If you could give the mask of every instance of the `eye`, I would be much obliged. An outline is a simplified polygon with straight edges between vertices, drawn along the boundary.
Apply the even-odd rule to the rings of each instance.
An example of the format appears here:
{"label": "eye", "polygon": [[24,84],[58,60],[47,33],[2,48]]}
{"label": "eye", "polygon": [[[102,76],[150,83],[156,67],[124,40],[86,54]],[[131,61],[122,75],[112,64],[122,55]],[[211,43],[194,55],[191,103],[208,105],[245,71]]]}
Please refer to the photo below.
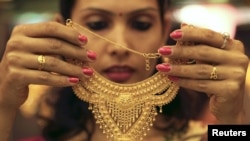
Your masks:
{"label": "eye", "polygon": [[131,24],[132,28],[133,28],[137,30],[142,31],[148,30],[151,26],[152,24],[149,22],[139,21],[136,21],[132,22],[132,26]]}
{"label": "eye", "polygon": [[104,21],[95,21],[93,22],[88,22],[87,25],[91,30],[97,30],[95,31],[99,30],[102,30],[108,27],[108,23]]}

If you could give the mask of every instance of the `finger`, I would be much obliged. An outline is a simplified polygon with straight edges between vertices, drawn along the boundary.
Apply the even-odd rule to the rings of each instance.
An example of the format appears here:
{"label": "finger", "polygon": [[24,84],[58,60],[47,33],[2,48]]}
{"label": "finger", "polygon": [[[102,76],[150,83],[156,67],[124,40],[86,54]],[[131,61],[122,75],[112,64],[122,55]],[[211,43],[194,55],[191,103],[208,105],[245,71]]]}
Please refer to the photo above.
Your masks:
{"label": "finger", "polygon": [[158,71],[165,73],[168,75],[177,77],[193,79],[208,80],[226,80],[228,79],[237,81],[244,80],[246,72],[244,67],[239,67],[224,65],[216,65],[218,66],[205,64],[185,65],[179,65],[163,63],[164,64],[158,64],[156,67]]}
{"label": "finger", "polygon": [[19,80],[23,80],[18,82],[22,82],[24,86],[31,84],[46,85],[58,87],[61,87],[72,86],[78,83],[79,81],[79,79],[75,77],[71,77],[63,75],[59,75],[57,74],[44,71],[30,70],[19,69]]}
{"label": "finger", "polygon": [[237,95],[239,90],[241,89],[240,84],[239,84],[235,81],[221,80],[223,81],[205,80],[197,80],[191,79],[179,78],[177,79],[176,77],[172,78],[171,75],[169,79],[172,80],[174,79],[174,83],[175,83],[181,87],[193,90],[200,92],[206,93],[208,94],[212,94],[225,100],[228,99],[230,99],[236,96]]}
{"label": "finger", "polygon": [[181,58],[185,59],[192,59],[203,62],[207,62],[213,64],[234,64],[243,63],[240,61],[245,60],[246,56],[242,55],[242,53],[232,52],[226,51],[221,49],[215,48],[206,45],[198,44],[200,45],[192,46],[187,46],[177,47],[165,46],[159,49],[159,51],[158,51],[162,56],[167,57],[171,59]]}
{"label": "finger", "polygon": [[[35,70],[38,70],[52,72],[62,75],[78,77],[80,78],[84,77],[88,77],[93,74],[90,72],[92,71],[89,67],[88,68],[86,63],[84,67],[84,63],[83,62],[81,66],[72,64],[68,62],[66,62],[57,57],[45,55],[46,56],[38,55],[27,55],[23,58],[23,62],[20,62],[20,64],[25,64],[25,66],[24,67]],[[41,62],[40,63],[39,57],[43,57],[44,60]],[[28,62],[30,63],[27,63]]]}
{"label": "finger", "polygon": [[[197,79],[209,80],[211,78],[212,72],[215,72],[217,76],[217,78],[218,80],[225,79],[231,74],[230,71],[223,72],[222,70],[225,70],[225,67],[219,66],[217,66],[215,71],[214,70],[214,66],[210,65],[203,64],[191,65],[177,65],[163,64],[159,64],[161,65],[157,65],[157,69],[162,72],[166,73],[168,75],[184,78]],[[164,68],[169,68],[167,67],[171,68],[168,70]]]}
{"label": "finger", "polygon": [[170,34],[172,38],[178,41],[192,41],[199,44],[206,44],[217,48],[221,48],[222,47],[227,50],[231,50],[232,48],[232,46],[227,46],[227,44],[232,44],[230,43],[234,41],[228,37],[227,39],[223,34],[222,34],[212,30],[206,28],[202,28],[196,27],[191,28],[188,26],[183,26],[182,29],[179,29],[174,31]]}
{"label": "finger", "polygon": [[25,40],[26,42],[19,43],[20,49],[21,50],[26,50],[33,53],[38,54],[48,54],[59,55],[68,58],[73,58],[82,61],[94,61],[96,58],[96,54],[92,51],[88,50],[83,47],[79,47],[75,45],[65,41],[54,38],[30,38],[24,37],[20,40]]}
{"label": "finger", "polygon": [[85,37],[77,32],[77,31],[71,28],[69,28],[62,24],[55,22],[46,22],[44,23],[40,23],[23,25],[19,25],[15,27],[13,31],[13,35],[17,34],[24,34],[29,37],[38,37],[36,38],[43,37],[50,37],[62,39],[69,42],[74,44],[80,46],[85,43],[86,37]]}

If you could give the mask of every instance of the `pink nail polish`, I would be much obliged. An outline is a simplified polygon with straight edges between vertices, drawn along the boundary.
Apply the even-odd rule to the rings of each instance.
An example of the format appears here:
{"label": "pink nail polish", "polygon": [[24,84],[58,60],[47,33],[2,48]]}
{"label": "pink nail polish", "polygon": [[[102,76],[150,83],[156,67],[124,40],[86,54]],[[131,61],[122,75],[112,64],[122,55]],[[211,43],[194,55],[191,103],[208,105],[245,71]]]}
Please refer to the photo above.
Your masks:
{"label": "pink nail polish", "polygon": [[78,37],[78,38],[82,43],[86,44],[88,40],[86,36],[80,34]]}
{"label": "pink nail polish", "polygon": [[170,47],[163,47],[159,49],[158,52],[163,55],[171,55],[172,53],[172,48]]}
{"label": "pink nail polish", "polygon": [[178,82],[179,78],[177,77],[172,76],[168,76],[168,79],[173,82]]}
{"label": "pink nail polish", "polygon": [[74,83],[78,83],[79,82],[79,78],[74,77],[70,77],[69,79],[68,77],[69,82]]}
{"label": "pink nail polish", "polygon": [[174,39],[178,39],[182,38],[183,34],[184,33],[180,30],[176,30],[170,34],[170,37]]}
{"label": "pink nail polish", "polygon": [[88,52],[87,50],[87,57],[92,60],[96,60],[96,53],[93,51],[89,50]]}
{"label": "pink nail polish", "polygon": [[156,67],[157,70],[163,72],[169,72],[171,70],[171,66],[168,64],[158,64]]}
{"label": "pink nail polish", "polygon": [[94,72],[93,71],[92,69],[88,68],[83,68],[82,71],[85,75],[92,76]]}

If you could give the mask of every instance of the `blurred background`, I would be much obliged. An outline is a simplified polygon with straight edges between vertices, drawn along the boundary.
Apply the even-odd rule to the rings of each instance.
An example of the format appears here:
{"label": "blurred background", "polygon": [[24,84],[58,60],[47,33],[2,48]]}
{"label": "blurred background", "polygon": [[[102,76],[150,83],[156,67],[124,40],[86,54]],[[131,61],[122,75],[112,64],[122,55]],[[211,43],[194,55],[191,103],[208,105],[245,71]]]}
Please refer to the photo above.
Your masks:
{"label": "blurred background", "polygon": [[[173,31],[175,28],[179,28],[180,23],[184,22],[190,24],[197,26],[205,27],[220,32],[226,32],[230,33],[231,37],[240,40],[245,44],[246,49],[246,53],[250,58],[250,0],[172,0],[173,6]],[[20,24],[29,23],[33,23],[46,21],[53,20],[54,16],[58,11],[58,0],[0,0],[0,61],[5,48],[6,43],[11,33],[12,28],[16,25]],[[13,140],[20,138],[32,136],[40,133],[39,128],[36,127],[35,121],[31,119],[29,120],[25,119],[20,116],[17,121],[13,135]],[[29,127],[29,131],[27,128],[24,127]]]}

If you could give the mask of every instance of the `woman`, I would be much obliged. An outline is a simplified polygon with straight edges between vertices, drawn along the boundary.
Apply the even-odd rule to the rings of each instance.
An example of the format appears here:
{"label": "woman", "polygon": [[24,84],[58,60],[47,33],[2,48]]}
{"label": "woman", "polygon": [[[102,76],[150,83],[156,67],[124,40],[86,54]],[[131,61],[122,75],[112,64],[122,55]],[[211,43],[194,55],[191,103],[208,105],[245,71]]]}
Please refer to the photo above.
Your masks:
{"label": "woman", "polygon": [[[220,124],[235,124],[244,123],[242,105],[243,105],[244,83],[248,63],[248,59],[244,54],[244,47],[239,41],[228,39],[221,34],[210,30],[184,25],[181,29],[171,32],[170,37],[180,43],[184,41],[195,42],[195,45],[178,47],[163,46],[167,39],[171,20],[163,17],[169,12],[165,6],[168,1],[160,0],[155,1],[149,0],[125,1],[105,0],[107,1],[95,0],[88,1],[84,0],[61,0],[61,13],[63,17],[62,22],[69,18],[74,22],[87,27],[96,33],[104,36],[113,41],[136,51],[149,53],[158,52],[165,58],[173,59],[180,58],[187,58],[196,60],[196,64],[186,65],[171,63],[160,63],[155,60],[150,62],[151,66],[148,71],[145,71],[145,59],[123,48],[118,48],[108,44],[99,44],[93,41],[88,41],[88,37],[81,34],[76,30],[55,22],[43,23],[17,26],[13,31],[6,48],[0,67],[0,89],[1,93],[0,102],[0,140],[7,140],[17,111],[27,98],[29,91],[28,86],[32,84],[47,85],[57,87],[67,87],[60,90],[57,100],[51,105],[55,106],[54,113],[49,119],[44,130],[44,137],[48,140],[106,140],[105,136],[95,123],[93,116],[87,108],[88,104],[79,100],[73,93],[70,86],[75,86],[82,78],[89,78],[93,76],[94,70],[106,78],[117,83],[127,84],[142,81],[149,77],[155,72],[155,68],[162,73],[167,74],[169,79],[181,87],[207,94],[210,96],[209,108]],[[186,94],[190,94],[189,90],[180,89],[174,101],[163,108],[163,114],[158,114],[154,123],[144,140],[162,140],[168,138],[180,140],[194,134],[191,130],[191,116],[189,116],[182,103]],[[84,68],[70,63],[61,58],[72,58],[83,63]],[[89,62],[94,69],[88,67]]]}

